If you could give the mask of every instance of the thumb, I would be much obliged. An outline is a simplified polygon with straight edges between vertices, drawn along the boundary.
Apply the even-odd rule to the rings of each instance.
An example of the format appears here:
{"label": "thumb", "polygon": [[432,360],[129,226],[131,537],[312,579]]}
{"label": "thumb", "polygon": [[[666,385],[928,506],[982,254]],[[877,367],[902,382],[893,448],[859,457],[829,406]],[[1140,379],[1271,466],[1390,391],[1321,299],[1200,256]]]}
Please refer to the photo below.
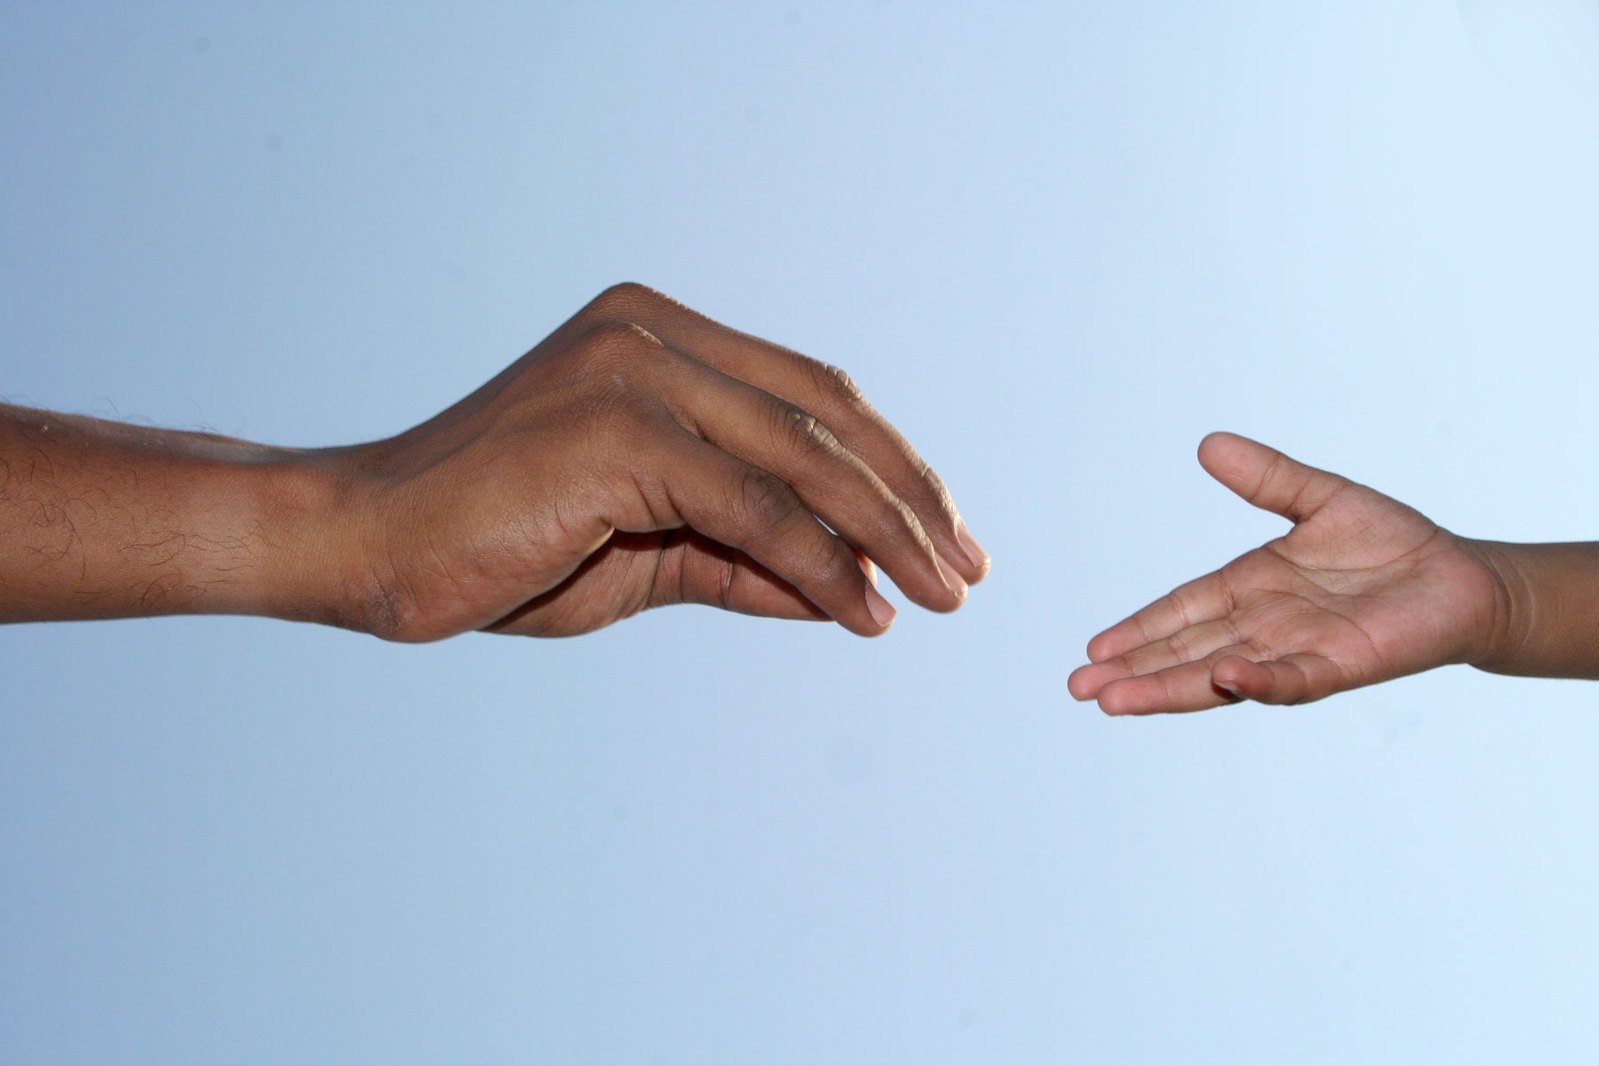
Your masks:
{"label": "thumb", "polygon": [[740,613],[765,617],[799,620],[827,620],[827,614],[816,607],[797,590],[746,555],[691,532],[678,541],[661,562],[665,579],[657,578],[653,605],[672,603],[702,604]]}
{"label": "thumb", "polygon": [[1268,446],[1231,433],[1217,432],[1206,436],[1199,446],[1198,457],[1202,466],[1219,482],[1254,506],[1270,511],[1297,523],[1307,519],[1349,482],[1340,476],[1303,464]]}

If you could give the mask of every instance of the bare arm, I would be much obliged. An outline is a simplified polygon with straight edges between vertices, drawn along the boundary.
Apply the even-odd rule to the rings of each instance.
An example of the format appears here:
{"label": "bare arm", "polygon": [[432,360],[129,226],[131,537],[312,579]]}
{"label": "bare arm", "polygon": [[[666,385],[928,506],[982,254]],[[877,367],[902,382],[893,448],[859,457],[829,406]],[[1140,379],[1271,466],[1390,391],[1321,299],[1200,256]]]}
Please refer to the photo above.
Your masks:
{"label": "bare arm", "polygon": [[1599,678],[1599,544],[1514,545],[1461,538],[1396,500],[1332,473],[1306,466],[1262,444],[1229,434],[1214,434],[1201,443],[1200,459],[1207,471],[1246,501],[1291,520],[1290,532],[1167,594],[1089,641],[1089,663],[1073,672],[1068,687],[1078,699],[1096,699],[1108,714],[1137,714],[1205,709],[1244,698],[1279,704],[1303,702],[1451,663],[1469,663],[1494,672],[1540,676]]}
{"label": "bare arm", "polygon": [[883,632],[895,612],[875,588],[875,560],[913,601],[939,612],[955,609],[989,565],[939,480],[839,370],[713,322],[640,285],[609,289],[490,383],[423,424],[389,439],[347,448],[298,450],[0,406],[0,621],[107,618],[167,613],[246,613],[343,625],[397,640],[430,640],[475,628],[535,636],[588,632],[649,607],[691,601],[764,616],[836,621],[862,636]]}
{"label": "bare arm", "polygon": [[211,435],[145,428],[0,404],[0,621],[108,618],[180,613],[247,613],[330,620],[336,597],[327,594],[339,581],[334,547],[324,540],[339,494],[339,477],[325,455],[251,444]]}
{"label": "bare arm", "polygon": [[1526,676],[1599,679],[1599,543],[1512,544],[1478,541],[1475,545],[1491,565],[1506,589],[1505,612],[1496,622],[1484,652],[1472,664],[1489,672]]}

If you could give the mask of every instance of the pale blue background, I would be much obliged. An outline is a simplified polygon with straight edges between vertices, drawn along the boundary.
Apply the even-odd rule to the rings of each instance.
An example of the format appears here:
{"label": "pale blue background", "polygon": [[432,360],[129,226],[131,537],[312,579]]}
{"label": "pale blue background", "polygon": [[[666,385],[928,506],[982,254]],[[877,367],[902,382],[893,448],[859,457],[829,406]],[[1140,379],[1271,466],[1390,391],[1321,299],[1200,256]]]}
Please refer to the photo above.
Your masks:
{"label": "pale blue background", "polygon": [[1599,156],[1594,4],[1574,0],[1087,4],[345,5],[6,4],[0,14],[0,389],[13,400],[304,445],[353,441],[400,430],[481,383],[610,281],[643,279],[719,318],[845,365],[946,476],[997,566],[958,616],[906,612],[885,640],[679,608],[566,643],[470,637],[418,649],[305,626],[229,618],[11,628],[0,631],[0,1055],[4,1063],[1121,1064],[1591,1062],[1599,1035],[1599,688],[1445,670],[1310,707],[1115,721],[1067,698],[1065,676],[1101,625],[1278,531],[1203,477],[1191,449],[1210,428],[1240,429],[1395,493],[1460,532],[1532,540],[1599,536],[1594,484]]}

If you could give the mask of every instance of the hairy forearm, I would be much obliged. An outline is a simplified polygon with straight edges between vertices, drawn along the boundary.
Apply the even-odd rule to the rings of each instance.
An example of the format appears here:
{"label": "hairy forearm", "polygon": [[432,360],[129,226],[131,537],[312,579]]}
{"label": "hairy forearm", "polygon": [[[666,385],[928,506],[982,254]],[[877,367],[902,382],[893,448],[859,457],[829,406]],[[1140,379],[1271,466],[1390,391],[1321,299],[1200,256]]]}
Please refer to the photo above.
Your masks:
{"label": "hairy forearm", "polygon": [[1494,542],[1474,542],[1498,575],[1503,589],[1503,604],[1486,654],[1472,664],[1491,672],[1512,675],[1599,679],[1599,543],[1510,544]]}
{"label": "hairy forearm", "polygon": [[274,448],[207,434],[155,429],[0,404],[0,621],[107,618],[180,613],[234,613],[338,621],[334,593],[341,581],[337,551],[329,541],[330,518],[338,511],[337,481],[321,453]]}

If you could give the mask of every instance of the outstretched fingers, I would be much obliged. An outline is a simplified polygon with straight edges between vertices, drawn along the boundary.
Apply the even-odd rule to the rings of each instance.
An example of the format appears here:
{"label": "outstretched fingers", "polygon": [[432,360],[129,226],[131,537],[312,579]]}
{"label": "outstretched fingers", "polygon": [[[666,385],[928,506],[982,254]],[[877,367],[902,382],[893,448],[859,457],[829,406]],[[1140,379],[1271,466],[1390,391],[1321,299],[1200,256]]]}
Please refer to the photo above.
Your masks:
{"label": "outstretched fingers", "polygon": [[686,351],[723,374],[775,396],[818,418],[846,449],[858,456],[913,513],[944,565],[965,584],[975,584],[989,572],[990,558],[966,527],[946,487],[898,430],[874,409],[843,371],[788,349],[722,325],[643,285],[623,284],[606,291],[577,316],[576,323],[621,318],[638,324],[669,346]]}
{"label": "outstretched fingers", "polygon": [[1196,711],[1236,702],[1239,698],[1213,684],[1210,664],[1201,661],[1187,663],[1154,673],[1117,679],[1105,684],[1096,694],[1099,705],[1106,714],[1115,716]]}
{"label": "outstretched fingers", "polygon": [[[1221,570],[1185,584],[1093,638],[1088,647],[1089,663],[1075,670],[1067,683],[1073,697],[1096,701],[1110,715],[1143,714],[1199,710],[1248,698],[1277,705],[1318,699],[1361,683],[1336,662],[1322,655],[1299,652],[1257,662],[1247,656],[1274,653],[1255,636],[1247,640],[1239,628],[1252,629],[1235,614],[1234,590],[1261,592],[1266,586],[1249,590],[1259,568],[1234,567],[1231,584]],[[1251,504],[1300,524],[1313,516],[1353,483],[1337,475],[1302,464],[1273,448],[1230,433],[1212,433],[1199,445],[1199,461],[1214,478]]]}
{"label": "outstretched fingers", "polygon": [[1102,710],[1113,716],[1185,712],[1207,709],[1247,699],[1274,705],[1306,703],[1356,686],[1337,664],[1322,655],[1298,653],[1256,663],[1236,653],[1216,659],[1188,662],[1146,674],[1117,678],[1103,683],[1094,694]]}
{"label": "outstretched fingers", "polygon": [[871,467],[840,442],[830,428],[808,412],[740,380],[723,374],[685,353],[679,353],[665,389],[677,418],[691,431],[742,460],[774,474],[790,485],[807,506],[844,540],[880,563],[904,592],[922,606],[948,612],[962,605],[968,585],[958,572],[944,564],[912,508],[889,488]]}
{"label": "outstretched fingers", "polygon": [[1165,639],[1188,627],[1222,618],[1231,609],[1232,599],[1224,578],[1217,571],[1184,584],[1091,639],[1086,650],[1091,663],[1099,663],[1127,653],[1144,645]]}
{"label": "outstretched fingers", "polygon": [[1124,654],[1078,667],[1068,680],[1069,691],[1078,699],[1093,699],[1103,687],[1118,679],[1152,674],[1179,665],[1213,658],[1216,653],[1244,646],[1237,626],[1231,618],[1221,618],[1185,628],[1170,636],[1140,646]]}

